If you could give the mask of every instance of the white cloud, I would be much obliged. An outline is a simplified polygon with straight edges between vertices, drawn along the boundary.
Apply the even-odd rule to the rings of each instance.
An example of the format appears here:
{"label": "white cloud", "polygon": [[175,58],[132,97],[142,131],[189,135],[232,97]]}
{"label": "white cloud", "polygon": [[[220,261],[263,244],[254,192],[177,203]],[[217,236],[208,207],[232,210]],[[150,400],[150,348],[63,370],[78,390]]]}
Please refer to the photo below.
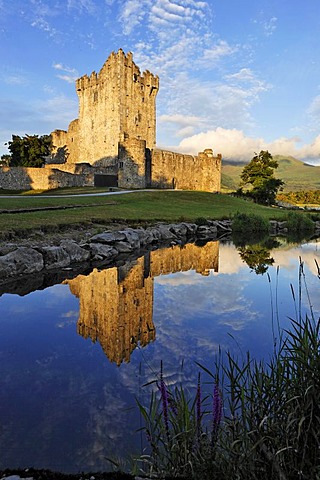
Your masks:
{"label": "white cloud", "polygon": [[[164,109],[159,112],[159,121],[162,129],[165,130],[165,123],[174,124],[176,137],[192,133],[204,135],[206,131],[211,131],[219,128],[223,130],[244,130],[251,127],[254,123],[249,110],[253,104],[259,101],[260,97],[269,87],[255,76],[249,69],[239,73],[243,82],[237,81],[237,74],[227,77],[222,81],[206,81],[199,79],[190,79],[186,73],[177,73],[170,81],[169,77],[163,87],[165,96]],[[246,76],[248,80],[244,81]]]}
{"label": "white cloud", "polygon": [[236,129],[227,129],[219,127],[213,130],[210,130],[196,134],[182,140],[175,149],[182,152],[195,154],[200,151],[202,151],[206,148],[213,148],[216,153],[222,153],[224,160],[248,162],[253,157],[254,153],[263,149],[268,150],[274,155],[284,155],[293,156],[303,161],[310,159],[318,159],[320,164],[320,135],[311,143],[307,145],[300,145],[300,139],[297,137],[288,138],[282,137],[270,142],[265,141],[263,138],[254,138],[246,136],[243,131]]}
{"label": "white cloud", "polygon": [[262,31],[265,36],[269,37],[273,35],[277,27],[277,22],[278,18],[274,16],[271,17],[266,19],[263,11],[261,11],[259,15],[259,18],[253,20],[253,23],[257,24]]}
{"label": "white cloud", "polygon": [[1,71],[0,77],[0,81],[8,85],[19,86],[28,85],[30,81],[29,76],[29,74],[21,69],[17,68],[7,67],[3,64]]}
{"label": "white cloud", "polygon": [[209,49],[205,49],[203,53],[203,61],[208,62],[208,61],[212,62],[216,62],[222,58],[226,56],[228,56],[236,52],[239,48],[238,46],[230,46],[226,41],[222,40],[220,40],[214,45],[210,48]]}
{"label": "white cloud", "polygon": [[307,110],[307,114],[314,118],[319,120],[320,116],[320,95],[318,95],[312,100],[310,105]]}
{"label": "white cloud", "polygon": [[[170,133],[168,126],[164,125],[165,116],[171,124],[175,123],[175,138],[181,138],[217,127],[244,129],[253,125],[250,109],[270,87],[251,70],[245,67],[236,71],[237,59],[227,68],[219,70],[222,60],[243,51],[244,46],[231,44],[213,33],[212,10],[207,2],[188,0],[173,1],[165,0],[140,0],[127,0],[123,5],[120,17],[123,24],[124,33],[138,38],[133,50],[135,62],[143,70],[147,69],[158,75],[161,81],[158,102],[159,121],[163,129],[160,136],[167,137],[169,132],[172,144],[173,127]],[[197,118],[198,122],[187,123],[182,118]],[[140,27],[147,41],[141,41]],[[204,76],[210,69],[210,76]],[[181,121],[176,120],[180,114]],[[220,73],[225,72],[224,78]],[[145,35],[146,30],[150,35]]]}
{"label": "white cloud", "polygon": [[120,20],[123,26],[123,33],[126,35],[130,35],[134,28],[140,24],[144,18],[146,14],[148,7],[150,7],[150,0],[128,0],[124,2],[122,10],[120,14]]}
{"label": "white cloud", "polygon": [[319,164],[320,164],[320,135],[319,135],[309,144],[303,145],[299,150],[298,154],[299,154],[301,158],[310,159],[317,159]]}
{"label": "white cloud", "polygon": [[45,123],[49,127],[50,131],[49,134],[53,130],[57,128],[66,128],[72,119],[76,118],[78,113],[78,102],[75,100],[69,98],[61,94],[44,101],[40,101],[35,104],[35,107],[37,111],[38,118],[42,118]]}
{"label": "white cloud", "polygon": [[40,134],[38,135],[48,134],[57,128],[66,129],[71,120],[77,117],[78,113],[78,104],[76,100],[73,100],[63,94],[50,96],[47,100],[40,100],[22,104],[18,101],[10,101],[0,100],[0,110],[6,111],[6,122],[0,130],[0,155],[8,152],[3,143],[8,142],[11,138],[12,134],[20,135],[31,134]]}
{"label": "white cloud", "polygon": [[261,150],[260,146],[263,140],[246,137],[242,131],[234,129],[226,129],[219,127],[216,129],[194,135],[181,141],[178,147],[178,150],[186,153],[196,154],[206,148],[212,148],[217,153],[222,153],[224,159],[247,162],[252,157],[254,152]]}
{"label": "white cloud", "polygon": [[56,63],[52,65],[54,69],[65,73],[56,75],[59,79],[63,80],[69,83],[74,83],[77,78],[79,78],[79,74],[78,71],[74,68],[69,67],[64,65],[60,63]]}
{"label": "white cloud", "polygon": [[276,25],[277,19],[276,17],[273,17],[263,23],[264,31],[266,36],[272,36],[276,29]]}
{"label": "white cloud", "polygon": [[70,10],[76,10],[80,12],[81,13],[85,13],[94,14],[96,11],[96,5],[94,1],[90,0],[68,0],[67,3],[67,8]]}

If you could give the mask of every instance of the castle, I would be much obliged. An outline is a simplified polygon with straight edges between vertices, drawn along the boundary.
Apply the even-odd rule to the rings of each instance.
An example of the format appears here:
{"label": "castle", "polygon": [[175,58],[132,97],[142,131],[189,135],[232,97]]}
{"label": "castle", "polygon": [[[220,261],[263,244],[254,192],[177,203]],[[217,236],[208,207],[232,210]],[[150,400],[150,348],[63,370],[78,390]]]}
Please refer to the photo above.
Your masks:
{"label": "castle", "polygon": [[76,81],[76,89],[79,100],[79,118],[69,124],[68,131],[56,130],[51,133],[53,146],[51,158],[42,169],[24,168],[10,175],[10,169],[3,167],[0,172],[0,188],[16,188],[19,182],[19,188],[55,188],[65,186],[93,185],[126,188],[171,188],[219,192],[221,180],[221,155],[213,156],[212,149],[207,149],[195,156],[163,150],[156,148],[156,98],[159,87],[159,78],[148,71],[142,73],[134,62],[131,53],[125,54],[121,49],[116,53],[112,52],[98,74],[94,72],[89,76],[85,75]]}

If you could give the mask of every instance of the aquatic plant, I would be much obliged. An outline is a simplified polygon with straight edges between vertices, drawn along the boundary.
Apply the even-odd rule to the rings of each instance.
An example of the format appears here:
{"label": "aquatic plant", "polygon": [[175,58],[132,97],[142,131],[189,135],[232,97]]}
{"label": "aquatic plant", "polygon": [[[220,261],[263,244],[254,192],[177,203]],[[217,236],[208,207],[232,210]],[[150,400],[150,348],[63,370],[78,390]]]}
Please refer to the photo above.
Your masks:
{"label": "aquatic plant", "polygon": [[[269,361],[257,361],[249,354],[239,359],[230,353],[220,355],[212,371],[198,364],[204,374],[210,377],[212,392],[201,398],[202,388],[200,374],[194,396],[181,386],[173,388],[165,387],[168,403],[174,405],[174,409],[165,410],[162,392],[159,399],[156,392],[152,392],[149,407],[138,404],[145,421],[144,427],[149,443],[149,449],[140,459],[144,473],[199,479],[240,480],[249,479],[272,480],[320,479],[320,319],[315,318],[310,300],[308,316],[301,312],[303,286],[309,300],[302,262],[300,262],[298,296],[291,285],[294,302],[296,306],[296,318],[291,318],[291,329],[280,332],[279,341]],[[164,388],[165,382],[161,365],[160,391]]]}

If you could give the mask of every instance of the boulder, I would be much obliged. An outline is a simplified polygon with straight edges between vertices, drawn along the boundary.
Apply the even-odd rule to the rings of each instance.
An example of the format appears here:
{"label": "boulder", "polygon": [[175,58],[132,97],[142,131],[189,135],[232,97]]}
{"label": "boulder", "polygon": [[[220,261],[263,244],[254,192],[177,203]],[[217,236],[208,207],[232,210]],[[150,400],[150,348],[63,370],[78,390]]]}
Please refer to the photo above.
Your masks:
{"label": "boulder", "polygon": [[164,241],[173,240],[177,238],[175,234],[171,231],[170,230],[170,225],[169,225],[160,224],[156,226],[156,231],[157,229],[160,235],[159,241],[160,240]]}
{"label": "boulder", "polygon": [[160,241],[161,239],[161,237],[160,230],[155,227],[151,227],[147,229],[148,234],[150,237],[150,243],[156,243]]}
{"label": "boulder", "polygon": [[172,232],[175,236],[179,238],[183,238],[187,236],[188,229],[187,228],[185,224],[173,224],[168,226],[170,232]]}
{"label": "boulder", "polygon": [[112,246],[106,244],[100,243],[90,243],[89,246],[91,254],[92,260],[110,259],[114,257],[118,254],[118,251]]}
{"label": "boulder", "polygon": [[13,243],[8,243],[4,245],[1,245],[0,248],[0,254],[1,256],[11,252],[17,249],[17,245]]}
{"label": "boulder", "polygon": [[70,265],[70,256],[62,246],[46,246],[39,249],[40,253],[42,253],[44,261],[44,267],[49,270],[51,269],[62,268]]}
{"label": "boulder", "polygon": [[31,248],[27,247],[19,247],[19,248],[0,257],[0,280],[10,277],[26,274],[32,273],[36,273],[40,271],[44,268],[44,260],[42,254],[35,250]]}
{"label": "boulder", "polygon": [[137,229],[136,232],[138,234],[140,242],[140,246],[144,246],[148,245],[154,241],[154,238],[151,232],[148,231],[150,230],[145,230],[141,228],[142,229]]}
{"label": "boulder", "polygon": [[211,226],[216,226],[218,232],[225,233],[231,233],[232,231],[232,221],[230,220],[224,220],[222,221],[215,221],[211,223]]}
{"label": "boulder", "polygon": [[76,242],[72,241],[63,241],[60,245],[67,253],[68,254],[70,259],[70,263],[77,263],[84,262],[90,259],[90,252],[87,250],[79,246]]}
{"label": "boulder", "polygon": [[126,242],[119,241],[114,244],[114,246],[118,253],[131,253],[134,249],[134,248],[130,243]]}
{"label": "boulder", "polygon": [[189,223],[183,222],[182,225],[184,225],[186,227],[187,231],[187,236],[190,237],[191,237],[195,235],[197,230],[197,225],[193,223]]}
{"label": "boulder", "polygon": [[122,232],[118,231],[110,232],[112,231],[108,231],[97,234],[90,238],[90,242],[93,243],[98,243],[113,244],[117,241],[123,241],[126,239],[126,235]]}
{"label": "boulder", "polygon": [[[128,229],[118,232],[125,235],[125,239],[123,239],[123,241],[129,243],[130,247],[132,247],[132,250],[136,250],[140,249],[140,239],[139,235],[135,229],[128,228]],[[121,241],[119,242],[117,242],[117,244],[121,243]]]}
{"label": "boulder", "polygon": [[282,230],[287,229],[287,221],[281,221],[276,223],[278,223],[278,230]]}
{"label": "boulder", "polygon": [[216,238],[217,236],[217,226],[213,225],[211,226],[207,225],[199,225],[197,231],[197,236],[203,238]]}

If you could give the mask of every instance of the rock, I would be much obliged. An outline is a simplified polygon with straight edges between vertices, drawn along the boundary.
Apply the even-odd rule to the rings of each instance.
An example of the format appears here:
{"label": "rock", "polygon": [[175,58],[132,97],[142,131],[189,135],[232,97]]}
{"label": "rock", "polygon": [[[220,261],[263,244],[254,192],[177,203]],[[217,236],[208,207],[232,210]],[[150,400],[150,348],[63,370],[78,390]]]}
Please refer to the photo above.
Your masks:
{"label": "rock", "polygon": [[38,250],[43,254],[44,262],[44,266],[47,270],[58,268],[62,268],[70,265],[70,256],[63,247],[59,246],[48,246],[46,247],[42,247]]}
{"label": "rock", "polygon": [[91,256],[93,260],[110,259],[118,254],[118,251],[112,246],[106,244],[100,243],[90,243],[89,246],[91,254]]}
{"label": "rock", "polygon": [[124,234],[126,242],[128,242],[132,248],[132,249],[136,250],[140,249],[140,240],[139,235],[135,229],[128,228],[128,229],[118,232],[122,234]]}
{"label": "rock", "polygon": [[215,225],[219,233],[220,232],[227,233],[232,232],[232,221],[226,220],[222,221],[216,221],[212,223],[212,226]]}
{"label": "rock", "polygon": [[90,252],[85,249],[80,247],[76,242],[72,241],[63,241],[60,245],[67,253],[68,254],[70,259],[70,263],[77,263],[84,262],[90,259]]}
{"label": "rock", "polygon": [[4,279],[10,277],[26,274],[40,272],[44,267],[44,260],[42,254],[35,250],[31,248],[27,247],[18,247],[16,250],[5,255],[0,257],[0,279]]}
{"label": "rock", "polygon": [[217,236],[217,227],[214,225],[210,226],[200,225],[197,230],[197,236],[203,238],[216,238]]}
{"label": "rock", "polygon": [[13,243],[8,243],[6,244],[1,246],[0,249],[0,255],[6,255],[6,254],[11,252],[17,249],[17,245]]}
{"label": "rock", "polygon": [[148,245],[153,242],[154,238],[151,232],[148,231],[150,230],[138,229],[136,231],[137,235],[138,234],[140,242],[140,246],[144,246]]}
{"label": "rock", "polygon": [[157,225],[156,229],[159,232],[160,236],[159,240],[165,241],[175,239],[177,238],[175,234],[169,230],[169,225],[158,224],[160,225]]}
{"label": "rock", "polygon": [[11,476],[6,476],[1,478],[1,480],[23,480],[21,479],[26,480],[33,480],[33,477],[20,477],[20,475],[9,475]]}
{"label": "rock", "polygon": [[155,227],[152,227],[147,229],[148,234],[151,236],[151,240],[150,243],[156,243],[160,241],[161,239],[161,237],[160,230]]}
{"label": "rock", "polygon": [[187,231],[187,236],[190,237],[195,235],[197,230],[197,225],[193,223],[189,223],[183,222],[182,225],[184,225],[186,227]]}
{"label": "rock", "polygon": [[108,231],[97,234],[90,238],[90,242],[93,243],[98,243],[113,244],[118,241],[121,241],[126,240],[126,235],[122,232],[109,232]]}
{"label": "rock", "polygon": [[278,224],[278,230],[282,230],[287,228],[287,222],[285,221],[280,221],[282,222],[277,222]]}
{"label": "rock", "polygon": [[131,253],[134,249],[131,244],[130,244],[127,242],[123,242],[119,241],[121,242],[116,242],[114,245],[115,249],[119,252],[117,253]]}
{"label": "rock", "polygon": [[188,230],[185,224],[173,224],[168,226],[169,229],[176,237],[181,238],[186,237],[187,235]]}

